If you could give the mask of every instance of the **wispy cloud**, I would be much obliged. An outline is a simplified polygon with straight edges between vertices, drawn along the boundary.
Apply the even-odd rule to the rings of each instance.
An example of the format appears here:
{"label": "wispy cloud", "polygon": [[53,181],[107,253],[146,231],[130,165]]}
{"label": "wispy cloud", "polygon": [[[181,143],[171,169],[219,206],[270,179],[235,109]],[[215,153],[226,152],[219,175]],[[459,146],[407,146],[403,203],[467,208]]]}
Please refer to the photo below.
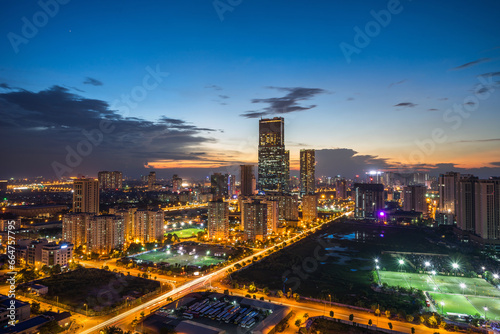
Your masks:
{"label": "wispy cloud", "polygon": [[206,86],[205,87],[205,88],[212,89],[217,90],[215,91],[219,91],[223,90],[223,88],[219,86],[215,85],[208,85]]}
{"label": "wispy cloud", "polygon": [[406,82],[407,80],[405,79],[394,83],[392,83],[387,87],[390,88],[393,86],[402,84]]}
{"label": "wispy cloud", "polygon": [[460,70],[474,66],[481,63],[488,62],[492,60],[491,58],[482,58],[475,60],[450,69],[451,70]]}
{"label": "wispy cloud", "polygon": [[500,141],[500,138],[491,138],[487,139],[478,139],[466,140],[456,141],[456,143],[471,143],[488,142],[496,142]]}
{"label": "wispy cloud", "polygon": [[310,100],[317,95],[327,93],[327,91],[323,89],[317,88],[293,87],[294,88],[280,87],[275,87],[271,86],[266,88],[287,92],[286,96],[272,98],[256,99],[251,100],[252,103],[261,103],[268,104],[268,106],[259,110],[252,110],[244,112],[241,116],[248,118],[255,118],[262,117],[266,115],[281,114],[285,114],[293,112],[309,110],[317,106],[315,105],[302,106],[298,102]]}
{"label": "wispy cloud", "polygon": [[96,86],[102,86],[103,84],[102,82],[94,78],[88,77],[86,77],[85,81],[82,83],[84,84]]}
{"label": "wispy cloud", "polygon": [[396,107],[409,107],[411,108],[416,106],[418,105],[410,102],[402,102],[400,103],[399,103],[393,106]]}

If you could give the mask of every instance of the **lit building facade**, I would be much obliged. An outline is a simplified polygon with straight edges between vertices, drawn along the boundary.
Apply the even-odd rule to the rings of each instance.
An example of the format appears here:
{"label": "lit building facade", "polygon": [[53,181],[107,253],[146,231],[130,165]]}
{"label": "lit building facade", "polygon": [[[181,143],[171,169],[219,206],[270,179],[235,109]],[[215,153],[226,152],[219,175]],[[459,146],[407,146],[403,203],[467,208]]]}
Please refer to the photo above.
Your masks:
{"label": "lit building facade", "polygon": [[123,187],[123,173],[119,171],[101,171],[98,173],[99,187],[102,190],[121,190]]}
{"label": "lit building facade", "polygon": [[276,117],[272,119],[261,119],[259,122],[259,136],[258,159],[258,189],[265,192],[283,192],[288,191],[288,185],[287,176],[290,174],[286,167],[290,164],[286,158],[284,140],[284,119]]}
{"label": "lit building facade", "polygon": [[240,196],[251,196],[255,194],[256,184],[255,176],[254,171],[254,166],[252,165],[240,165]]}
{"label": "lit building facade", "polygon": [[301,196],[308,194],[315,194],[315,150],[309,149],[304,149],[300,151],[300,192]]}
{"label": "lit building facade", "polygon": [[73,189],[73,213],[80,213],[82,212],[87,213],[99,214],[99,181],[94,179],[85,179],[83,178],[74,180]]}
{"label": "lit building facade", "polygon": [[355,202],[355,212],[354,214],[355,218],[377,218],[378,214],[384,207],[384,186],[381,184],[376,184],[372,183],[368,184],[359,183],[355,183],[353,187],[354,198]]}
{"label": "lit building facade", "polygon": [[222,200],[218,200],[216,201],[210,201],[208,204],[208,235],[210,239],[215,240],[227,240],[229,236],[229,203],[225,202]]}

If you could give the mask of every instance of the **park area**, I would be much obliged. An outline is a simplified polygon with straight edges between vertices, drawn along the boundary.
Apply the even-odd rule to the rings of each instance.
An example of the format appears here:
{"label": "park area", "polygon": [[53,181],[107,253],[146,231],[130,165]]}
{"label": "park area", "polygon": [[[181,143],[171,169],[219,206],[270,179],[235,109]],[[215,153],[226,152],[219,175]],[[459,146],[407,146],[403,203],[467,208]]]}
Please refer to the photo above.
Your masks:
{"label": "park area", "polygon": [[186,254],[179,254],[169,250],[162,251],[160,250],[154,250],[149,252],[138,255],[134,257],[140,265],[140,261],[149,261],[154,263],[165,262],[169,263],[171,265],[176,265],[185,266],[190,265],[202,267],[203,266],[208,266],[220,263],[225,261],[225,259],[212,256],[208,255],[201,255],[196,254],[192,255]]}
{"label": "park area", "polygon": [[[381,284],[385,283],[389,286],[397,286],[407,288],[414,288],[429,292],[438,307],[440,312],[472,315],[479,314],[484,317],[484,307],[487,307],[487,314],[490,319],[500,320],[500,291],[492,285],[480,278],[470,278],[451,276],[434,275],[389,271],[378,271]],[[440,305],[442,301],[445,305]]]}

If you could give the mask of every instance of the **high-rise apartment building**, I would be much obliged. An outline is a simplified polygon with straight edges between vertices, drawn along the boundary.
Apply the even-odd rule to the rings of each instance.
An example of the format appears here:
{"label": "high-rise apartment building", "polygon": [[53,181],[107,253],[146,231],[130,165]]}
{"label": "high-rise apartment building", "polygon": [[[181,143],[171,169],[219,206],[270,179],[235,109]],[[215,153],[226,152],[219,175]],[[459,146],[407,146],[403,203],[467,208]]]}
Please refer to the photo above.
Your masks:
{"label": "high-rise apartment building", "polygon": [[315,150],[311,149],[301,149],[300,152],[300,192],[301,196],[308,194],[315,194]]}
{"label": "high-rise apartment building", "polygon": [[278,206],[278,216],[279,222],[292,221],[297,221],[299,216],[299,201],[297,195],[283,194],[269,194],[264,197],[270,201],[276,201]]}
{"label": "high-rise apartment building", "polygon": [[79,212],[98,214],[99,212],[99,180],[82,178],[74,180],[73,189],[73,212],[76,213],[81,213]]}
{"label": "high-rise apartment building", "polygon": [[133,238],[136,242],[145,243],[159,241],[162,239],[164,232],[164,211],[160,210],[137,210],[134,214],[132,233]]}
{"label": "high-rise apartment building", "polygon": [[68,214],[63,216],[63,220],[62,239],[73,243],[74,247],[85,246],[87,252],[107,253],[113,249],[121,247],[125,241],[125,230],[123,218],[119,216],[111,215],[102,215],[98,216],[93,214],[83,213]]}
{"label": "high-rise apartment building", "polygon": [[211,177],[211,191],[214,200],[227,199],[229,196],[229,176],[228,174],[214,173]]}
{"label": "high-rise apartment building", "polygon": [[100,171],[98,174],[99,185],[99,189],[104,190],[121,190],[123,187],[123,173],[119,171]]}
{"label": "high-rise apartment building", "polygon": [[182,178],[178,177],[178,175],[176,174],[174,174],[172,180],[172,191],[174,192],[178,192],[182,190]]}
{"label": "high-rise apartment building", "polygon": [[252,241],[259,240],[263,240],[267,237],[268,229],[268,205],[266,201],[254,198],[243,202],[242,218],[244,229],[245,238]]}
{"label": "high-rise apartment building", "polygon": [[240,165],[240,196],[250,196],[254,195],[256,186],[256,183],[254,171],[254,166],[252,165]]}
{"label": "high-rise apartment building", "polygon": [[406,211],[413,211],[420,212],[426,215],[428,211],[427,207],[426,198],[427,188],[422,185],[414,185],[412,186],[407,186],[403,188],[403,209]]}
{"label": "high-rise apartment building", "polygon": [[289,171],[287,167],[289,163],[286,158],[284,140],[284,119],[276,117],[272,119],[261,119],[259,122],[259,133],[258,180],[259,190],[266,192],[283,192],[287,191],[287,175],[289,175]]}
{"label": "high-rise apartment building", "polygon": [[458,190],[460,179],[460,173],[454,172],[447,172],[449,173],[439,175],[438,187],[439,191],[439,211],[445,213],[450,213],[455,215],[458,202]]}
{"label": "high-rise apartment building", "polygon": [[229,236],[229,203],[222,200],[217,200],[208,202],[208,235],[210,239],[215,240],[227,240]]}
{"label": "high-rise apartment building", "polygon": [[152,191],[155,190],[156,178],[156,172],[152,171],[148,174],[147,181],[148,186],[147,184],[148,191]]}
{"label": "high-rise apartment building", "polygon": [[344,179],[337,179],[335,182],[336,198],[341,199],[347,199],[347,181]]}
{"label": "high-rise apartment building", "polygon": [[378,214],[384,207],[384,186],[381,184],[371,184],[355,183],[353,187],[353,195],[355,202],[355,212],[354,216],[357,218],[377,218]]}
{"label": "high-rise apartment building", "polygon": [[318,199],[316,194],[307,194],[302,197],[302,217],[303,221],[309,222],[314,221],[318,218],[318,212],[317,208],[318,204]]}
{"label": "high-rise apartment building", "polygon": [[479,179],[470,175],[462,176],[459,182],[458,189],[458,203],[456,211],[457,226],[462,230],[473,233],[486,240],[495,240],[498,246],[500,238],[500,179],[496,178],[485,180]]}

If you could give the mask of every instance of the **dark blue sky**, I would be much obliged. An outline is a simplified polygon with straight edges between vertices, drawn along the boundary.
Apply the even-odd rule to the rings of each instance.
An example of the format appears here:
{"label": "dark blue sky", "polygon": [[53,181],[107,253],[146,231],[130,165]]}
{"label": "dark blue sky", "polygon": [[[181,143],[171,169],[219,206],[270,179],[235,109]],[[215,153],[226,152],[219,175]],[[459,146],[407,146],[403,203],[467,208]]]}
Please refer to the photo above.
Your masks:
{"label": "dark blue sky", "polygon": [[[53,0],[46,2],[53,15],[47,15],[37,2],[5,1],[0,4],[0,117],[0,129],[10,145],[2,145],[1,155],[12,157],[13,163],[0,165],[0,177],[39,175],[55,176],[54,163],[71,175],[78,173],[94,175],[100,169],[120,169],[133,176],[145,173],[145,167],[175,169],[185,167],[186,174],[240,163],[256,161],[258,117],[283,116],[286,120],[286,141],[292,155],[292,165],[297,166],[299,148],[328,149],[318,167],[326,174],[357,173],[370,168],[395,168],[401,163],[430,169],[471,168],[485,175],[497,174],[500,160],[499,144],[500,62],[500,4],[496,1],[247,1],[206,1],[61,1],[56,9]],[[82,132],[95,130],[103,117],[109,119],[115,127],[90,153],[72,164],[65,162],[69,145],[74,151],[85,137]],[[150,73],[155,71],[163,73],[156,82]],[[26,29],[26,21],[35,25],[36,32]],[[375,23],[376,12],[385,22]]]}

